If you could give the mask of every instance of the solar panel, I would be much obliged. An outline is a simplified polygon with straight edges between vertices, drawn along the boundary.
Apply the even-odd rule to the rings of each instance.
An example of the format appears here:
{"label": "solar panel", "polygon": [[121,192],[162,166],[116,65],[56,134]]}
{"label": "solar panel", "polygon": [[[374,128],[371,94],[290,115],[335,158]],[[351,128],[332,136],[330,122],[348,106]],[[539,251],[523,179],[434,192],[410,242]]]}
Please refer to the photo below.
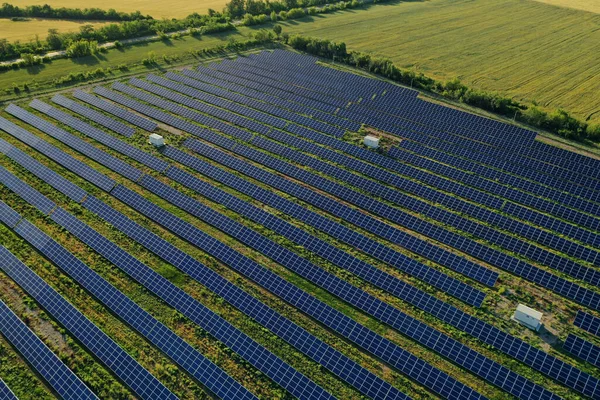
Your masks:
{"label": "solar panel", "polygon": [[[412,290],[402,295],[398,292],[394,293],[401,298],[412,303],[453,326],[470,334],[497,348],[504,353],[516,358],[573,388],[579,387],[573,384],[572,379],[580,379],[586,382],[584,391],[589,394],[599,390],[596,380],[589,381],[589,376],[553,357],[548,355],[520,340],[513,337],[486,323],[440,301],[432,301],[432,297],[421,297]],[[275,176],[216,149],[192,140],[183,144],[195,143],[199,145],[189,146],[194,150],[199,151],[202,155],[214,160],[221,164],[273,186],[273,182],[267,178]],[[295,214],[292,208],[287,206],[283,208],[276,202],[271,202],[270,205],[281,210],[287,215],[291,215],[297,218],[303,214]],[[261,196],[260,191],[251,188],[249,193],[263,202],[265,197]],[[294,193],[291,185],[278,187],[285,193]],[[175,158],[178,162],[194,167],[195,165],[183,158]],[[309,224],[322,230],[321,226],[315,223],[316,218],[311,218]],[[169,146],[164,153],[170,157]],[[282,178],[278,180],[284,183],[289,181]],[[555,370],[550,369],[553,364]],[[541,361],[531,362],[536,359]],[[579,376],[582,378],[572,378]],[[234,187],[239,190],[238,186]]]}
{"label": "solar panel", "polygon": [[80,161],[68,156],[56,147],[48,143],[24,129],[1,117],[0,118],[0,129],[4,131],[45,155],[64,167],[71,170],[75,170],[87,180],[106,191],[110,191],[115,184],[113,180],[100,173],[84,163]]}
{"label": "solar panel", "polygon": [[[87,156],[93,160],[107,166],[134,181],[140,178],[142,172],[121,160],[109,155],[90,144],[66,131],[31,113],[17,106],[12,104],[5,110],[10,114],[29,124],[52,137],[58,140],[77,151]],[[43,109],[51,107],[35,99],[32,103],[37,107]]]}
{"label": "solar panel", "polygon": [[6,384],[3,380],[0,379],[0,398],[4,400],[19,400],[16,396]]}
{"label": "solar panel", "polygon": [[[82,344],[90,351],[107,367],[111,370],[138,396],[145,399],[178,399],[174,395],[108,336],[101,330],[86,318],[83,314],[67,301],[41,278],[7,250],[0,246],[0,268],[31,296],[57,321],[63,326]],[[57,212],[65,212],[61,208]]]}
{"label": "solar panel", "polygon": [[[0,300],[0,332],[19,352],[27,361],[62,398],[67,400],[98,399],[92,391],[51,351],[7,306],[4,302]],[[5,255],[7,250],[0,246],[0,254]]]}
{"label": "solar panel", "polygon": [[78,203],[82,201],[86,194],[85,191],[80,188],[69,181],[65,182],[62,181],[62,177],[55,172],[45,167],[37,161],[23,152],[2,139],[0,139],[0,152],[2,153],[14,161],[24,166],[41,180],[54,186],[52,183],[61,179],[61,185],[58,185],[60,191],[67,196]]}
{"label": "solar panel", "polygon": [[23,220],[13,229],[19,235],[70,276],[108,308],[168,356],[183,369],[200,382],[223,398],[236,399],[254,399],[255,397],[218,367],[203,356],[195,349],[140,307],[47,235],[28,221]]}
{"label": "solar panel", "polygon": [[580,328],[597,336],[600,336],[600,318],[594,316],[584,312],[584,311],[579,310],[575,319],[574,325]]}
{"label": "solar panel", "polygon": [[569,334],[563,346],[564,350],[586,361],[597,367],[600,367],[600,347],[583,339],[572,334]]}
{"label": "solar panel", "polygon": [[35,100],[30,103],[30,106],[63,123],[91,138],[127,156],[136,160],[158,172],[164,171],[168,166],[168,164],[156,157],[153,157],[135,147],[126,145],[118,139],[74,117],[38,100]]}
{"label": "solar panel", "polygon": [[22,218],[19,214],[3,202],[0,202],[0,219],[7,227],[12,228],[17,225]]}
{"label": "solar panel", "polygon": [[56,204],[17,178],[11,173],[1,166],[0,167],[0,182],[11,190],[15,192],[25,200],[37,208],[45,214],[49,214],[56,206]]}
{"label": "solar panel", "polygon": [[151,132],[157,129],[158,127],[156,123],[124,109],[123,108],[80,90],[76,90],[73,94],[74,97],[100,109],[116,116],[134,125]]}
{"label": "solar panel", "polygon": [[67,98],[59,94],[52,97],[53,102],[66,108],[78,114],[83,116],[92,121],[126,137],[132,137],[135,132],[135,129],[111,118],[103,114]]}

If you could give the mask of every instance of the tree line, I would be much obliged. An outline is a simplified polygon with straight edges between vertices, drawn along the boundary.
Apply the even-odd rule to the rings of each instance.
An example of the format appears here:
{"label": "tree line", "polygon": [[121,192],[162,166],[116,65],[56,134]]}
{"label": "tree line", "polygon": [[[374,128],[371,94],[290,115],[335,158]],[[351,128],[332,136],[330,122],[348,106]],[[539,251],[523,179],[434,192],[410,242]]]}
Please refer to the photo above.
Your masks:
{"label": "tree line", "polygon": [[471,88],[464,84],[458,79],[442,82],[413,71],[403,69],[397,66],[389,59],[355,51],[347,51],[346,46],[343,42],[338,43],[327,40],[296,35],[288,37],[284,37],[288,43],[293,48],[318,56],[334,60],[381,76],[402,84],[437,94],[449,99],[454,100],[514,119],[536,128],[542,129],[572,140],[600,142],[600,125],[591,125],[572,116],[568,111],[560,109],[550,112],[544,110],[534,104],[525,104],[497,93]]}
{"label": "tree line", "polygon": [[144,16],[138,11],[130,13],[118,12],[113,9],[105,10],[97,8],[87,8],[83,9],[77,8],[54,8],[48,4],[40,5],[31,5],[22,8],[8,3],[3,3],[0,9],[0,17],[7,18],[16,18],[20,17],[39,18],[71,19],[84,20],[99,20],[122,21],[130,21],[144,19],[153,19],[148,15]]}
{"label": "tree line", "polygon": [[24,54],[41,54],[48,51],[65,50],[75,42],[84,41],[100,43],[152,35],[166,36],[164,33],[193,28],[196,34],[208,33],[236,29],[229,23],[229,19],[218,13],[214,13],[211,15],[192,14],[184,19],[175,19],[167,20],[141,19],[108,24],[97,28],[90,24],[82,25],[78,31],[74,32],[62,33],[55,29],[49,29],[46,38],[37,38],[29,42],[24,43],[18,42],[10,42],[5,39],[0,39],[0,61],[22,58]]}

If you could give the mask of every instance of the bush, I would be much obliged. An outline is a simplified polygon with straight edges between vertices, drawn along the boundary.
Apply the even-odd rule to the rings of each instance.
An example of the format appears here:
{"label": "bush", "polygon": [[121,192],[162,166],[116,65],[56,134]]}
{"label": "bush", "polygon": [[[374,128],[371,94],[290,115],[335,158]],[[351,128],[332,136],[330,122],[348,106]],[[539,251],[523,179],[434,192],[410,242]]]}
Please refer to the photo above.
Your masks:
{"label": "bush", "polygon": [[287,18],[290,19],[295,19],[302,18],[307,15],[306,14],[303,8],[293,8],[287,12]]}
{"label": "bush", "polygon": [[74,58],[92,55],[98,52],[98,41],[90,41],[81,39],[81,40],[70,43],[66,50],[67,57]]}

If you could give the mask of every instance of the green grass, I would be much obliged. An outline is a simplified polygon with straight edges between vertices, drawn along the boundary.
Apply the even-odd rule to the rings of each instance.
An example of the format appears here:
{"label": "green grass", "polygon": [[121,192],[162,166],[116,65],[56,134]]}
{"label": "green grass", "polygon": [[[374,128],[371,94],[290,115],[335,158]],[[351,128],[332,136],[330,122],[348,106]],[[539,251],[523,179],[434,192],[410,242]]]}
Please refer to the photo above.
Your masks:
{"label": "green grass", "polygon": [[600,15],[528,1],[514,0],[434,0],[423,2],[410,2],[377,5],[366,10],[354,10],[304,19],[311,22],[290,21],[283,23],[285,32],[346,42],[349,49],[365,51],[389,57],[400,66],[411,68],[442,80],[458,77],[469,85],[486,90],[497,91],[521,100],[537,102],[541,105],[552,109],[562,107],[585,119],[589,117],[596,122],[600,122],[600,68],[597,45],[600,41]]}

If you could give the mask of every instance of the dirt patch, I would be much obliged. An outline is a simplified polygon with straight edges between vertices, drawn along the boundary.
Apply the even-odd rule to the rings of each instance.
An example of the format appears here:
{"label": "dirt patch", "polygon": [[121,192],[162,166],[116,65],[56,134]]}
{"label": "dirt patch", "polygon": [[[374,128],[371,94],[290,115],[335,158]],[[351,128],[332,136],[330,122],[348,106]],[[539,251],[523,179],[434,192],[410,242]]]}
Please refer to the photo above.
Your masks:
{"label": "dirt patch", "polygon": [[70,356],[72,354],[72,350],[67,343],[63,335],[53,326],[51,322],[41,318],[41,309],[32,309],[26,305],[22,296],[17,289],[15,289],[9,281],[0,279],[0,290],[3,294],[4,299],[12,310],[39,336],[45,339],[45,343],[50,347]]}

